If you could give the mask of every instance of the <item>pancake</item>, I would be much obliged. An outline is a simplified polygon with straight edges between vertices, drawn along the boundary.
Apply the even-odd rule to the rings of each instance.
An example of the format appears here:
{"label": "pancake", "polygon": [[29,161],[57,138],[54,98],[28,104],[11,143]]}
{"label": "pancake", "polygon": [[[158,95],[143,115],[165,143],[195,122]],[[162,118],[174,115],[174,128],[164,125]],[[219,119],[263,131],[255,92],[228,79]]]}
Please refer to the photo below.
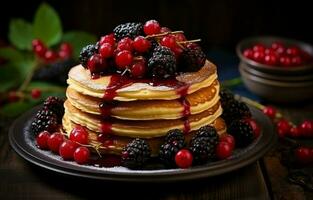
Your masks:
{"label": "pancake", "polygon": [[83,126],[85,126],[89,129],[96,132],[109,132],[115,135],[131,137],[147,138],[164,136],[169,130],[174,129],[180,129],[186,132],[196,130],[203,126],[210,124],[222,114],[222,109],[220,103],[218,102],[210,108],[199,114],[191,115],[185,119],[165,120],[150,120],[146,121],[142,120],[125,120],[115,119],[105,120],[100,116],[86,113],[76,108],[67,100],[64,104],[65,110],[65,117],[69,118],[72,121]]}
{"label": "pancake", "polygon": [[219,83],[216,79],[209,87],[202,88],[195,92],[186,96],[183,103],[181,99],[169,100],[145,100],[125,102],[119,101],[121,102],[116,101],[113,103],[104,103],[107,109],[100,109],[100,105],[103,103],[103,99],[87,96],[80,93],[70,86],[67,89],[66,94],[67,98],[72,105],[79,109],[83,112],[98,115],[100,115],[106,112],[105,114],[115,118],[127,120],[143,120],[166,119],[177,119],[183,117],[186,111],[186,105],[188,105],[188,111],[192,115],[197,114],[203,112],[211,107],[216,104],[219,100]]}
{"label": "pancake", "polygon": [[150,82],[131,80],[123,80],[123,76],[118,78],[122,78],[123,85],[121,87],[121,80],[116,81],[117,76],[110,75],[101,77],[96,79],[92,79],[90,72],[79,65],[72,68],[69,73],[68,84],[76,91],[87,96],[99,98],[105,98],[105,92],[115,88],[114,95],[109,100],[127,101],[144,100],[171,100],[180,98],[182,90],[187,90],[183,93],[190,94],[195,92],[203,88],[208,87],[217,79],[216,66],[207,60],[205,64],[200,70],[196,72],[185,73],[176,77],[175,83],[179,83],[178,85],[170,83],[165,82],[151,84]]}
{"label": "pancake", "polygon": [[[107,142],[101,143],[97,140],[99,133],[92,131],[87,128],[86,129],[90,135],[88,135],[89,139],[89,143],[91,146],[98,147],[100,152],[104,154],[120,154],[123,147],[129,143],[134,138],[112,135],[108,136]],[[164,142],[164,137],[159,137],[155,138],[152,138],[146,139],[150,146],[152,151],[152,156],[157,156],[160,147]],[[212,126],[216,129],[219,135],[221,135],[226,133],[226,127],[225,123],[223,119],[219,117],[210,124]],[[68,136],[71,131],[77,124],[73,122],[70,120],[65,116],[63,119],[63,127]],[[185,139],[187,144],[188,144],[190,140],[195,133],[195,131],[192,131],[187,134],[185,134]]]}

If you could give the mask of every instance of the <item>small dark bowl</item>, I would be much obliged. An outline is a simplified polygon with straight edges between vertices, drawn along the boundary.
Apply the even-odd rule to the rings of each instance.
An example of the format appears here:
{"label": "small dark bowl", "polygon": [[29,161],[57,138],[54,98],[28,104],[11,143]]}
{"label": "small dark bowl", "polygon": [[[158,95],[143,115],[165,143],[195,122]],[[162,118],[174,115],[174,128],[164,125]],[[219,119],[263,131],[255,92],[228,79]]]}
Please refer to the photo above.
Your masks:
{"label": "small dark bowl", "polygon": [[257,76],[248,72],[244,68],[239,68],[240,73],[243,81],[245,85],[250,91],[267,100],[280,103],[294,103],[303,101],[313,99],[313,81],[284,82],[280,81],[276,81]]}
{"label": "small dark bowl", "polygon": [[304,74],[309,73],[307,72],[313,73],[313,64],[312,62],[301,66],[289,67],[271,66],[257,62],[247,58],[243,55],[243,51],[248,48],[250,48],[254,45],[258,43],[261,43],[267,46],[271,46],[271,43],[279,41],[288,46],[294,46],[292,45],[298,46],[298,47],[306,52],[313,57],[313,47],[310,45],[306,43],[299,41],[285,38],[268,36],[265,36],[261,37],[254,37],[245,39],[238,43],[237,47],[236,48],[236,52],[239,57],[243,63],[254,69],[265,73],[281,75],[287,75]]}

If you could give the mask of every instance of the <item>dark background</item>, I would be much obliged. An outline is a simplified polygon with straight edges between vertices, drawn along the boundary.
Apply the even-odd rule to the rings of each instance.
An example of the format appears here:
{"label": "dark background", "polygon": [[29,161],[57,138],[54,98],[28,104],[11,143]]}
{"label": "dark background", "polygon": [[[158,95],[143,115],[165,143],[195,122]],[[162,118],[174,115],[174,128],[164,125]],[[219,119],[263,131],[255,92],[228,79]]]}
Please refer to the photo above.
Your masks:
{"label": "dark background", "polygon": [[[312,18],[312,8],[309,4],[310,1],[288,1],[279,0],[275,1],[213,0],[201,0],[197,1],[193,0],[162,0],[158,1],[106,0],[51,0],[47,2],[55,8],[60,15],[65,30],[79,29],[93,33],[99,36],[109,32],[118,24],[131,21],[145,21],[149,19],[157,19],[163,26],[167,26],[174,30],[184,30],[186,35],[190,39],[201,38],[203,41],[202,46],[205,50],[218,48],[233,50],[237,42],[244,37],[258,35],[275,35],[288,37],[313,43]],[[43,1],[39,0],[20,1],[11,0],[2,2],[0,9],[0,37],[2,41],[6,41],[8,25],[10,19],[20,17],[32,21],[34,13],[38,6]]]}

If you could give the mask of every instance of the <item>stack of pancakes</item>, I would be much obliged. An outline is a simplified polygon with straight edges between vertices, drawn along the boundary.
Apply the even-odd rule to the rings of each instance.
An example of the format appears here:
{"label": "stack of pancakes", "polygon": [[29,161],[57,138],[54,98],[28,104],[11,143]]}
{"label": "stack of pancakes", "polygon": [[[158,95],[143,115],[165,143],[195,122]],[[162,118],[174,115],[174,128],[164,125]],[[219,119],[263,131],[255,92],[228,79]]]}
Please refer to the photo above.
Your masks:
{"label": "stack of pancakes", "polygon": [[124,146],[135,138],[140,138],[144,139],[149,143],[152,150],[152,155],[157,155],[161,144],[164,143],[164,137],[170,129],[180,129],[184,131],[188,142],[196,130],[205,125],[211,125],[215,127],[219,134],[225,133],[226,129],[225,123],[221,117],[222,109],[219,100],[219,91],[220,87],[217,78],[216,66],[207,60],[205,64],[198,72],[189,72],[176,76],[174,81],[154,83],[142,80],[124,80],[121,75],[107,75],[96,79],[92,79],[90,72],[79,65],[72,68],[69,73],[68,83],[69,85],[66,92],[67,99],[64,105],[65,109],[65,114],[63,118],[63,126],[66,133],[69,134],[74,126],[78,124],[85,127],[89,133],[89,141],[92,146],[96,146],[102,153],[110,153],[119,154]]}

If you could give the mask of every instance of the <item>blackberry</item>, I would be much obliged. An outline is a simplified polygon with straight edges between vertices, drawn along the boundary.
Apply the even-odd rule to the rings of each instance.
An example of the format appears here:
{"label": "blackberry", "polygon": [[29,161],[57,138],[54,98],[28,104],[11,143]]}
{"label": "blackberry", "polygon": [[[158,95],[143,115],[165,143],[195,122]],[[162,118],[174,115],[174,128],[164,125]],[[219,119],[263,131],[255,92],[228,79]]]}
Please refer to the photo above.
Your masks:
{"label": "blackberry", "polygon": [[173,144],[177,144],[179,147],[180,148],[184,147],[185,145],[185,139],[183,133],[180,129],[175,129],[168,131],[168,132],[165,138],[165,143]]}
{"label": "blackberry", "polygon": [[199,137],[192,140],[191,141],[190,146],[189,148],[193,155],[193,159],[195,164],[203,164],[215,158],[215,153],[216,145],[218,145],[214,142],[211,142],[209,138],[205,137]]}
{"label": "blackberry", "polygon": [[143,24],[141,23],[136,23],[132,22],[134,23],[127,23],[121,24],[117,26],[113,29],[114,35],[115,37],[118,41],[125,37],[130,37],[128,38],[134,39],[136,36],[143,35]]}
{"label": "blackberry", "polygon": [[57,130],[58,126],[57,117],[53,112],[45,108],[39,110],[36,115],[32,123],[31,124],[31,129],[33,133],[35,136],[41,132],[45,130],[51,133]]}
{"label": "blackberry", "polygon": [[44,102],[44,107],[56,114],[57,118],[58,118],[58,122],[60,123],[64,114],[64,105],[63,107],[64,100],[58,97],[50,96]]}
{"label": "blackberry", "polygon": [[188,45],[183,51],[179,57],[178,61],[178,65],[179,71],[186,72],[192,72],[197,71],[205,64],[206,56],[202,50],[200,46],[192,44],[193,45]]}
{"label": "blackberry", "polygon": [[86,68],[87,68],[87,63],[90,57],[95,54],[98,50],[98,49],[97,45],[90,44],[86,46],[82,48],[82,49],[79,56],[79,60],[82,66]]}
{"label": "blackberry", "polygon": [[219,94],[220,96],[220,100],[223,108],[226,107],[224,106],[228,104],[228,102],[230,102],[232,100],[234,100],[234,96],[233,93],[230,93],[232,92],[226,89],[222,89]]}
{"label": "blackberry", "polygon": [[177,152],[183,148],[183,146],[179,145],[182,143],[163,143],[165,144],[161,145],[159,152],[159,158],[164,165],[168,167],[175,167],[176,165],[175,160],[175,156]]}
{"label": "blackberry", "polygon": [[195,136],[191,139],[190,144],[190,149],[194,156],[194,160],[196,164],[201,164],[206,162],[214,158],[215,156],[215,149],[218,143],[219,139],[218,133],[214,127],[208,125],[202,127],[196,132]]}
{"label": "blackberry", "polygon": [[36,80],[41,80],[55,83],[59,83],[61,85],[66,85],[66,81],[68,77],[68,72],[71,68],[77,64],[77,62],[72,59],[65,59],[67,60],[63,60],[55,62],[46,65],[42,65],[35,71],[33,79]]}
{"label": "blackberry", "polygon": [[152,57],[149,58],[148,63],[148,72],[152,77],[159,78],[167,78],[175,75],[176,71],[176,59],[174,54],[169,48],[162,46],[157,46],[154,50],[152,54]]}
{"label": "blackberry", "polygon": [[236,142],[236,146],[241,147],[245,147],[251,143],[254,139],[254,138],[253,130],[249,123],[242,120],[236,120],[232,122],[227,131],[229,134],[233,136]]}
{"label": "blackberry", "polygon": [[224,104],[222,118],[227,122],[225,123],[229,124],[233,121],[239,119],[247,118],[251,117],[251,113],[248,107],[245,103],[237,101],[238,100],[230,100],[225,106]]}
{"label": "blackberry", "polygon": [[122,157],[121,162],[122,160],[122,165],[128,168],[133,169],[138,169],[142,167],[149,159],[151,154],[151,150],[149,145],[147,144],[145,140],[137,138],[136,138],[125,146],[122,151]]}

